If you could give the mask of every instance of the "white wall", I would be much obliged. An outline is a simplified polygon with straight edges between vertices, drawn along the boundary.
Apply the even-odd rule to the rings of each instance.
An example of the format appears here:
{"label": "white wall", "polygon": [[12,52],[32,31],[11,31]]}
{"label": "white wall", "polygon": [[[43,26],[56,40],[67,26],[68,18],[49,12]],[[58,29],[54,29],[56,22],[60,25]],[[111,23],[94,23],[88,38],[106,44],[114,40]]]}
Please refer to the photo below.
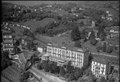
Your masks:
{"label": "white wall", "polygon": [[43,52],[43,48],[39,47],[37,49],[41,54]]}

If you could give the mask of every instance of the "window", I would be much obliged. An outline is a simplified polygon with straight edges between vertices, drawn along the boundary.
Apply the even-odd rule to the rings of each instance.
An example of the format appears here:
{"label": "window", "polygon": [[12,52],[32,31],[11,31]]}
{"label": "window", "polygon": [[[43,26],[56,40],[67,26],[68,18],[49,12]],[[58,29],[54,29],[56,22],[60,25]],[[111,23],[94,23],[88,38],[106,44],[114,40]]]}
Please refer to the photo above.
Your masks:
{"label": "window", "polygon": [[52,51],[52,47],[48,46],[47,47],[47,52],[51,53]]}
{"label": "window", "polygon": [[55,53],[55,48],[53,46],[53,53]]}
{"label": "window", "polygon": [[58,49],[58,54],[61,54],[61,49]]}
{"label": "window", "polygon": [[63,59],[63,49],[61,49],[61,56]]}
{"label": "window", "polygon": [[58,54],[58,48],[56,48],[56,54]]}
{"label": "window", "polygon": [[97,66],[95,68],[95,74],[99,74],[100,72],[100,68],[101,67]]}
{"label": "window", "polygon": [[62,49],[62,57],[65,58],[66,52],[66,50],[64,49]]}

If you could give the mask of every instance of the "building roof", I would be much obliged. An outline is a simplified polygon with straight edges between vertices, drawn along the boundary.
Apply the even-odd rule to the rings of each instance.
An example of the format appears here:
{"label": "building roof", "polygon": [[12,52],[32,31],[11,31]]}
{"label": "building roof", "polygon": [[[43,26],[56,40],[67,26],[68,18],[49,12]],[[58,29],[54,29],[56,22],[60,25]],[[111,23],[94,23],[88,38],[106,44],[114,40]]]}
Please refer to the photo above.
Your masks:
{"label": "building roof", "polygon": [[35,52],[27,51],[23,51],[24,55],[24,56],[26,60],[31,58],[31,57],[34,53]]}
{"label": "building roof", "polygon": [[26,59],[23,53],[19,54],[18,54],[20,61],[25,64],[26,63]]}
{"label": "building roof", "polygon": [[2,74],[1,76],[1,82],[9,82],[8,78],[7,80]]}
{"label": "building roof", "polygon": [[93,61],[94,61],[105,64],[109,63],[117,65],[119,65],[119,57],[117,58],[111,57],[107,57],[100,55],[94,55],[93,57]]}
{"label": "building roof", "polygon": [[104,64],[107,64],[108,63],[108,59],[107,59],[102,56],[97,56],[95,57],[94,55],[93,60],[94,61]]}
{"label": "building roof", "polygon": [[18,82],[20,78],[20,72],[16,70],[18,69],[15,69],[11,66],[10,66],[1,72],[8,78],[14,81],[14,82]]}
{"label": "building roof", "polygon": [[82,48],[78,48],[74,46],[74,43],[76,42],[71,41],[70,34],[69,33],[71,32],[68,32],[60,36],[56,36],[52,38],[51,42],[53,46],[61,48],[64,47],[66,47],[66,49],[73,50],[73,51],[77,51],[78,49],[83,50]]}
{"label": "building roof", "polygon": [[5,35],[12,35],[12,32],[10,31],[2,31],[2,34]]}

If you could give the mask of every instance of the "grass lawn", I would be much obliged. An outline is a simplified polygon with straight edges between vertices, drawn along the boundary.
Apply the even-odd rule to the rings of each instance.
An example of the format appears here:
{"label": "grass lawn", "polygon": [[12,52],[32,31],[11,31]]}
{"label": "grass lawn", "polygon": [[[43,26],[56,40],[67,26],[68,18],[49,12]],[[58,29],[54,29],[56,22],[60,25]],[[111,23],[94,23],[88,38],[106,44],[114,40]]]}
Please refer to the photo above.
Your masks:
{"label": "grass lawn", "polygon": [[35,28],[44,27],[48,24],[53,22],[54,21],[56,20],[52,18],[46,18],[40,21],[35,21],[33,20],[22,23],[20,24],[23,25],[30,27],[31,31],[33,32],[37,29]]}

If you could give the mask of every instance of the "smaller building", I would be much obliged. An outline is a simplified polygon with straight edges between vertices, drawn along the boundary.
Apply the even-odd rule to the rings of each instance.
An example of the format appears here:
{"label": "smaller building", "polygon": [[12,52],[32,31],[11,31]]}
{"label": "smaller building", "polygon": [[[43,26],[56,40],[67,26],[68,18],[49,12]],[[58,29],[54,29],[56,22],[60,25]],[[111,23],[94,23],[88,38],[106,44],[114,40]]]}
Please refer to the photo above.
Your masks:
{"label": "smaller building", "polygon": [[106,27],[105,30],[107,34],[107,38],[112,38],[120,36],[119,35],[119,26],[112,26],[110,27]]}
{"label": "smaller building", "polygon": [[98,78],[102,77],[107,78],[107,74],[108,66],[108,62],[103,58],[98,57],[94,57],[92,61],[91,68],[92,73]]}
{"label": "smaller building", "polygon": [[43,53],[43,48],[39,47],[36,49],[41,53]]}
{"label": "smaller building", "polygon": [[40,58],[43,60],[49,60],[49,54],[45,53],[47,54],[45,54]]}
{"label": "smaller building", "polygon": [[119,58],[117,57],[112,57],[99,55],[95,55],[93,58],[91,65],[91,70],[94,75],[98,78],[104,77],[104,78],[108,80],[109,78],[110,80],[111,76],[113,77],[117,77],[114,79],[118,80],[119,72]]}

